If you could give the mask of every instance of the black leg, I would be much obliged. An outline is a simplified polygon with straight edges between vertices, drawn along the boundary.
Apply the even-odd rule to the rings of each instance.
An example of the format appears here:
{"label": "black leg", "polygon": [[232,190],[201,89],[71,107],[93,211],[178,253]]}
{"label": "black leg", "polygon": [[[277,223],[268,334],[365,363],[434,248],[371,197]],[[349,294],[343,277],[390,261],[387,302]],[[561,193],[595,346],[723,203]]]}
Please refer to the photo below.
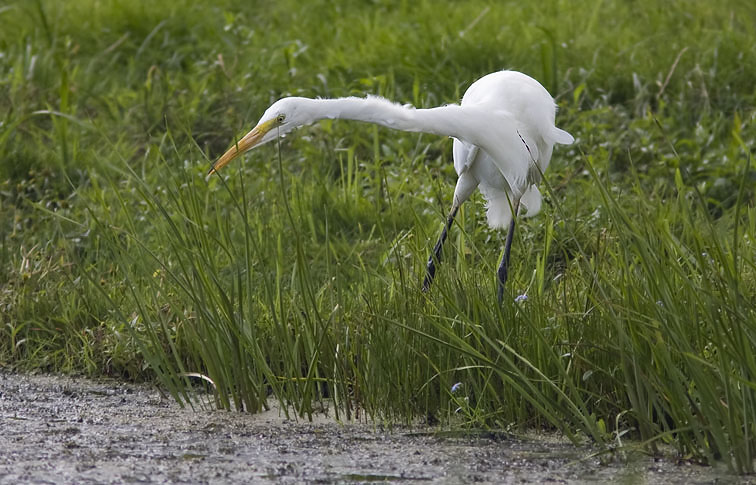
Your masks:
{"label": "black leg", "polygon": [[447,219],[446,223],[438,240],[428,261],[426,274],[423,282],[422,289],[423,292],[427,292],[429,289],[434,279],[436,270],[436,262],[440,263],[441,259],[442,247],[446,239],[459,207],[455,205]]}
{"label": "black leg", "polygon": [[506,239],[504,253],[499,267],[497,273],[499,285],[498,286],[498,300],[500,304],[503,299],[504,286],[507,280],[508,274],[508,268],[515,224],[519,203],[519,201],[514,204],[513,218],[512,217]]}

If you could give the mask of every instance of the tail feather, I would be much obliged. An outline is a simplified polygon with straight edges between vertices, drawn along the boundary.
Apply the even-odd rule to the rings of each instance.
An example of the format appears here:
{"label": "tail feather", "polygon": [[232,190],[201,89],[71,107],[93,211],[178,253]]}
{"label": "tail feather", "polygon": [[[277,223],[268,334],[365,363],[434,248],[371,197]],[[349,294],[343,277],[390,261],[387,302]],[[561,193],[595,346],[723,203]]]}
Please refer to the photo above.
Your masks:
{"label": "tail feather", "polygon": [[531,217],[536,215],[540,212],[541,206],[541,193],[536,185],[531,185],[524,193],[520,200],[522,206],[524,206],[526,210],[522,217]]}
{"label": "tail feather", "polygon": [[487,200],[487,219],[489,227],[496,229],[508,229],[512,217],[512,209],[510,205],[510,199],[504,194]]}
{"label": "tail feather", "polygon": [[553,127],[551,134],[552,140],[556,143],[564,145],[571,145],[574,141],[574,137],[569,133],[557,127]]}

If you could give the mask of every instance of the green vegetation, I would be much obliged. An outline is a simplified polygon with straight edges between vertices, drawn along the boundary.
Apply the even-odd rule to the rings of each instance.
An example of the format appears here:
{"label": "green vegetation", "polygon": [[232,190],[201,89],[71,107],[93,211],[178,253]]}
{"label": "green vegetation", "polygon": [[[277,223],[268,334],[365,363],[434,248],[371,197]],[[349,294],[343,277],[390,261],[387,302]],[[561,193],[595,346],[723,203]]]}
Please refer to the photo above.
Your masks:
{"label": "green vegetation", "polygon": [[[341,419],[368,416],[402,422],[419,418],[502,428],[552,428],[611,447],[636,437],[647,451],[671,444],[683,459],[724,462],[737,472],[753,472],[756,453],[756,171],[752,157],[756,134],[756,8],[752,2],[594,2],[376,1],[371,2],[217,1],[22,0],[0,5],[0,365],[21,369],[42,369],[160,379],[178,400],[189,402],[194,372],[211,378],[221,406],[257,412],[272,396],[290,413],[307,416],[329,400]],[[457,101],[472,80],[502,67],[521,70],[541,80],[559,101],[558,124],[576,136],[578,144],[557,149],[542,189],[547,200],[539,217],[522,220],[515,238],[505,305],[496,305],[495,267],[502,250],[503,234],[487,229],[479,195],[464,206],[445,249],[445,261],[429,296],[419,291],[426,260],[449,205],[455,179],[449,140],[346,122],[323,122],[258,150],[206,181],[208,165],[280,95],[329,96],[377,94],[422,107]]]}

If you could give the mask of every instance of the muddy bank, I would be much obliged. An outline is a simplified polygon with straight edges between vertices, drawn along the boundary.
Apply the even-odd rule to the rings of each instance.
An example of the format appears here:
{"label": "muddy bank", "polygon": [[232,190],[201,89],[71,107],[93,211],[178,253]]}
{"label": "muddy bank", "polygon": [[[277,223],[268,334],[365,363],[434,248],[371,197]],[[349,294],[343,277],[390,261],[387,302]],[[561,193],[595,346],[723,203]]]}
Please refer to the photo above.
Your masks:
{"label": "muddy bank", "polygon": [[152,387],[65,377],[6,374],[0,371],[0,483],[360,483],[385,481],[399,483],[603,483],[611,481],[626,483],[750,483],[709,467],[678,465],[636,456],[629,464],[601,465],[588,448],[578,449],[563,440],[510,438],[502,436],[468,436],[405,428],[389,431],[373,425],[336,423],[323,419],[315,424],[284,419],[276,410],[254,416],[228,412],[183,410]]}

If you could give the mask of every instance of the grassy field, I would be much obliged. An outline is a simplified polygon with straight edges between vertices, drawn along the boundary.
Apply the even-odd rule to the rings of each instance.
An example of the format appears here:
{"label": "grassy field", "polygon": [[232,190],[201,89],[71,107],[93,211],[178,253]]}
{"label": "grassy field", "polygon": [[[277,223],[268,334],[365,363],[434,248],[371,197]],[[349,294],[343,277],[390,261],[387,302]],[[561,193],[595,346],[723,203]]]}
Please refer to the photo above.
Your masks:
{"label": "grassy field", "polygon": [[[0,366],[159,379],[179,400],[189,402],[196,372],[213,380],[221,406],[253,412],[278,398],[288,412],[306,417],[330,401],[340,420],[371,417],[392,422],[429,421],[476,427],[556,429],[577,440],[587,437],[609,450],[625,444],[652,452],[672,446],[680,458],[710,463],[721,460],[738,473],[753,472],[756,455],[756,172],[752,158],[756,132],[756,7],[748,1],[614,2],[368,1],[325,2],[27,0],[2,3],[0,16]],[[504,235],[487,228],[479,194],[464,206],[445,249],[445,259],[430,295],[419,292],[427,257],[450,205],[455,177],[450,140],[347,122],[322,122],[260,149],[206,181],[208,165],[253,124],[268,105],[283,95],[331,97],[372,93],[423,108],[457,101],[471,81],[500,68],[518,69],[539,79],[560,103],[557,124],[577,137],[575,146],[558,147],[541,189],[546,198],[542,214],[517,226],[504,305],[497,305],[495,271]]]}

